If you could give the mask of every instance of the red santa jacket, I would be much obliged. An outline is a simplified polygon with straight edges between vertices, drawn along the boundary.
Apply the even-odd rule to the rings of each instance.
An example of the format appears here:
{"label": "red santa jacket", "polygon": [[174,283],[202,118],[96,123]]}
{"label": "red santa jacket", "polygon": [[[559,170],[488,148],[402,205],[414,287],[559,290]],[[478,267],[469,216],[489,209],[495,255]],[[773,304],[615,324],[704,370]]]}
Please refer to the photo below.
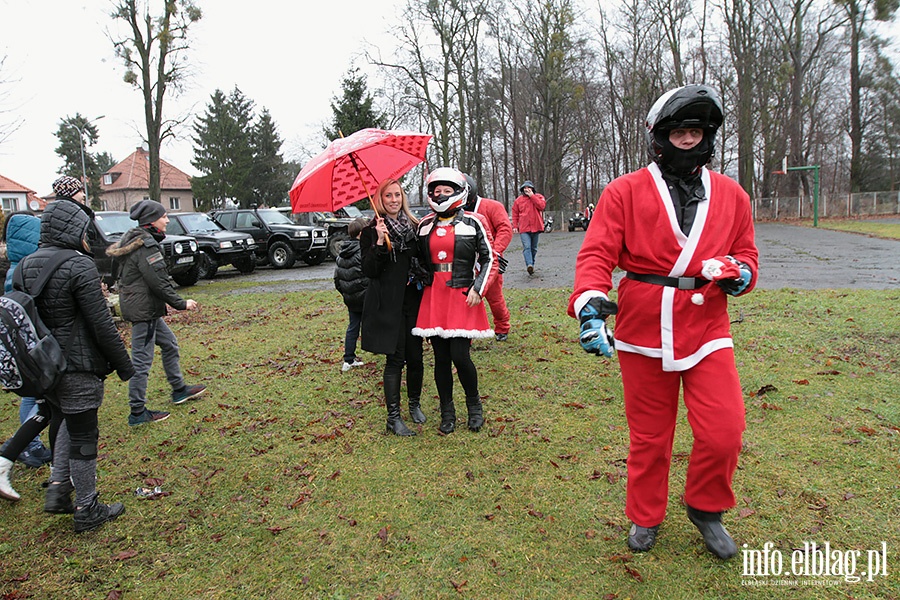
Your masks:
{"label": "red santa jacket", "polygon": [[[753,276],[744,294],[755,287],[758,270],[758,258],[749,198],[736,182],[726,176],[703,169],[701,177],[708,198],[700,202],[689,237],[684,235],[677,222],[668,189],[656,164],[651,166],[618,178],[606,187],[597,205],[598,216],[588,229],[576,262],[575,289],[569,300],[568,314],[574,318],[591,297],[607,295],[612,286],[612,271],[617,266],[626,271],[675,277],[700,277],[703,260],[729,254],[750,266]],[[679,371],[689,369],[715,350],[733,346],[730,332],[726,293],[717,288],[710,291],[704,304],[696,305],[691,299],[695,292],[622,278],[618,290],[619,311],[615,318],[615,349],[661,358],[664,371]]]}
{"label": "red santa jacket", "polygon": [[546,201],[543,195],[535,193],[530,197],[523,195],[518,196],[514,202],[512,210],[512,227],[520,232],[531,233],[544,231],[543,211],[546,206]]}
{"label": "red santa jacket", "polygon": [[495,200],[486,198],[478,198],[473,211],[484,217],[487,227],[493,238],[493,249],[497,254],[502,255],[506,250],[512,239],[512,229],[509,217],[503,204]]}

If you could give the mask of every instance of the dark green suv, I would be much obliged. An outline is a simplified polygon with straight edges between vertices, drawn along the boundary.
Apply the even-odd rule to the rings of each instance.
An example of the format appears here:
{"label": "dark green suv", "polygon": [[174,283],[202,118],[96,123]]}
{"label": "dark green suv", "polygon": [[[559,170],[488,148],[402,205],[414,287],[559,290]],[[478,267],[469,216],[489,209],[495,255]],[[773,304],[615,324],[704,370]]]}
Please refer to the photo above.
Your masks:
{"label": "dark green suv", "polygon": [[228,209],[211,211],[210,215],[228,230],[250,234],[255,242],[257,259],[262,264],[268,262],[274,269],[291,268],[298,257],[309,266],[321,264],[327,256],[328,232],[325,228],[299,225],[276,209],[267,209],[251,208],[249,209]]}

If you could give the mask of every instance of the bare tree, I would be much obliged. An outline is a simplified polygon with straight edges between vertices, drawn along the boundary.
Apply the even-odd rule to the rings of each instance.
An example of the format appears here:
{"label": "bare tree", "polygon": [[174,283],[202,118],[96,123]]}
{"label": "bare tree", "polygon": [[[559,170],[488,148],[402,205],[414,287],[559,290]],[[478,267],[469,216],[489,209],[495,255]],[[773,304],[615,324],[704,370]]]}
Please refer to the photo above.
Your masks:
{"label": "bare tree", "polygon": [[174,135],[173,128],[178,122],[164,119],[163,104],[169,89],[178,90],[186,75],[186,64],[185,54],[189,47],[188,33],[190,26],[202,17],[200,9],[190,0],[164,0],[160,16],[153,17],[150,12],[151,0],[118,0],[111,17],[126,24],[128,33],[112,40],[116,53],[122,60],[126,68],[124,80],[141,91],[143,97],[149,159],[149,193],[152,200],[160,201],[160,148],[163,141]]}
{"label": "bare tree", "polygon": [[21,118],[12,118],[7,120],[6,115],[13,109],[7,108],[6,105],[10,98],[10,86],[13,82],[7,79],[4,68],[7,56],[0,57],[0,145],[6,140],[20,127],[23,122]]}

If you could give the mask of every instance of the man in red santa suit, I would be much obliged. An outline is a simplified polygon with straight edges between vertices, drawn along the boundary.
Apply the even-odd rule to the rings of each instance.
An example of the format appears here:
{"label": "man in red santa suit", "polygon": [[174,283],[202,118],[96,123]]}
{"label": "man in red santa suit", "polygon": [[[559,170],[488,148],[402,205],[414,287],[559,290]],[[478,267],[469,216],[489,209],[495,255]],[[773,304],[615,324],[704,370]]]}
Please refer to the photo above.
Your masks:
{"label": "man in red santa suit", "polygon": [[[618,351],[630,439],[625,513],[632,522],[627,545],[636,552],[652,549],[667,508],[669,474],[680,387],[694,439],[683,496],[689,520],[698,528],[709,551],[725,560],[737,552],[736,544],[722,524],[721,514],[736,504],[732,484],[745,427],[743,396],[735,364],[726,297],[747,293],[755,286],[759,266],[749,197],[734,180],[705,168],[714,151],[714,137],[724,117],[717,93],[705,85],[690,85],[666,92],[652,107],[647,118],[647,141],[651,165],[613,180],[598,200],[596,222],[589,227],[577,259],[574,291],[567,312],[581,321],[581,344],[589,353],[611,357],[613,347]],[[617,303],[609,299],[614,267],[627,271],[618,288]],[[609,315],[616,315],[615,340],[605,322]]]}
{"label": "man in red santa suit", "polygon": [[478,195],[476,182],[469,174],[463,174],[469,186],[469,191],[465,210],[477,213],[484,217],[489,231],[493,239],[493,249],[499,260],[499,274],[486,291],[484,297],[487,301],[493,317],[496,341],[507,341],[510,329],[510,314],[502,290],[503,280],[502,273],[506,270],[507,261],[503,258],[503,254],[512,240],[512,228],[509,216],[503,204],[493,199],[483,198]]}

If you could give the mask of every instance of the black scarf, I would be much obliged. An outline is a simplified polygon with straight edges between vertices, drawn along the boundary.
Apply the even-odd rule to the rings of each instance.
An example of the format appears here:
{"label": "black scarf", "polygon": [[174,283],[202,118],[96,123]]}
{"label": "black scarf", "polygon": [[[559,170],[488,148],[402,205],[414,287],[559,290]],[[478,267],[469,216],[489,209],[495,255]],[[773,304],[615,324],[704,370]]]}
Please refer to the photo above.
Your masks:
{"label": "black scarf", "polygon": [[401,211],[398,215],[397,219],[393,219],[384,214],[384,221],[387,228],[393,251],[402,253],[410,248],[415,238],[415,233],[412,228],[405,212]]}
{"label": "black scarf", "polygon": [[149,233],[157,242],[161,242],[166,236],[165,232],[161,231],[155,227],[151,223],[146,225],[141,225],[140,227]]}

